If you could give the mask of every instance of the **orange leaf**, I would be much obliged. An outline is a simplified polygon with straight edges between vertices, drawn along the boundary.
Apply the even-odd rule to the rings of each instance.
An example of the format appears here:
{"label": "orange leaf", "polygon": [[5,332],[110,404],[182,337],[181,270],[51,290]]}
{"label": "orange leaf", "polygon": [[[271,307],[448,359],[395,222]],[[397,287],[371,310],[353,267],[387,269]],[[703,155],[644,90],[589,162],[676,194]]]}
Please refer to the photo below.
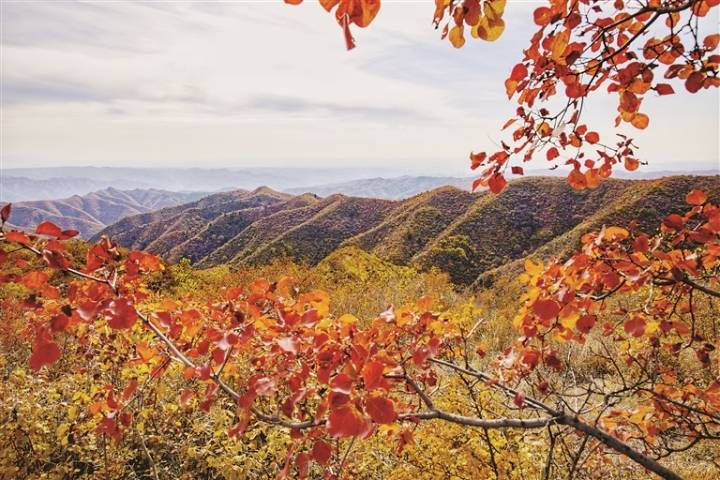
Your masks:
{"label": "orange leaf", "polygon": [[383,376],[384,364],[376,361],[371,361],[364,365],[362,374],[366,390],[371,391],[377,388],[382,388],[385,382],[383,382],[384,378]]}
{"label": "orange leaf", "polygon": [[461,48],[465,43],[463,27],[461,26],[455,26],[450,30],[449,35],[449,39],[452,44],[455,48]]}
{"label": "orange leaf", "polygon": [[551,10],[546,7],[540,7],[535,10],[533,14],[534,21],[537,25],[541,26],[545,26],[550,22],[551,16]]}
{"label": "orange leaf", "polygon": [[707,196],[703,191],[699,190],[691,190],[686,196],[686,200],[688,204],[695,205],[703,205],[707,200]]}
{"label": "orange leaf", "polygon": [[559,152],[557,148],[553,147],[547,150],[546,157],[548,161],[551,161],[559,156]]}
{"label": "orange leaf", "polygon": [[639,166],[639,161],[633,158],[629,157],[625,158],[624,163],[626,170],[631,171],[632,171],[636,170]]}
{"label": "orange leaf", "polygon": [[497,194],[503,191],[507,183],[507,182],[502,174],[494,174],[488,181],[488,185],[490,189],[493,193]]}
{"label": "orange leaf", "polygon": [[7,241],[15,242],[22,244],[29,244],[30,242],[29,238],[23,232],[15,231],[5,232],[5,237]]}
{"label": "orange leaf", "polygon": [[58,226],[51,222],[46,221],[39,224],[36,229],[36,233],[49,236],[60,237],[62,234],[62,230]]}
{"label": "orange leaf", "polygon": [[635,127],[639,129],[646,129],[649,123],[649,119],[648,115],[641,113],[636,113],[631,120],[631,124]]}
{"label": "orange leaf", "polygon": [[568,176],[568,182],[571,187],[576,190],[582,190],[587,188],[587,181],[585,175],[582,174],[579,169],[575,168],[570,173]]}
{"label": "orange leaf", "polygon": [[514,66],[510,75],[510,79],[518,82],[522,80],[527,76],[528,72],[527,67],[521,63]]}
{"label": "orange leaf", "polygon": [[585,136],[585,139],[588,143],[593,144],[595,144],[599,142],[600,138],[598,133],[593,131],[590,131],[592,132],[588,132]]}

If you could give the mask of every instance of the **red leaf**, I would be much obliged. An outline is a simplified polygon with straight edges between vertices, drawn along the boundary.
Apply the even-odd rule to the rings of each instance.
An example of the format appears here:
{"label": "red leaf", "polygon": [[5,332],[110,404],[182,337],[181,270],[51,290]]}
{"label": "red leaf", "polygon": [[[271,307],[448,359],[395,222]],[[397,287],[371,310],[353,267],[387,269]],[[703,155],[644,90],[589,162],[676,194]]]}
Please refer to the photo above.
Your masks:
{"label": "red leaf", "polygon": [[334,377],[330,384],[332,391],[343,394],[348,395],[352,392],[353,381],[347,374],[341,373]]}
{"label": "red leaf", "polygon": [[514,66],[511,73],[510,78],[511,79],[519,82],[527,76],[528,72],[527,67],[521,63]]}
{"label": "red leaf", "polygon": [[327,465],[328,462],[332,453],[332,446],[323,440],[318,440],[314,445],[312,449],[312,458],[317,462],[322,465]]}
{"label": "red leaf", "polygon": [[507,183],[503,175],[501,174],[495,174],[488,180],[488,185],[491,191],[496,194],[502,192],[505,187]]}
{"label": "red leaf", "polygon": [[687,90],[691,93],[695,93],[700,90],[703,85],[704,79],[705,77],[703,73],[696,71],[691,73],[685,82],[685,86]]}
{"label": "red leaf", "polygon": [[587,188],[587,180],[585,175],[581,173],[579,169],[575,168],[569,173],[568,178],[568,182],[571,187],[576,190],[582,190]]}
{"label": "red leaf", "polygon": [[327,426],[327,430],[330,435],[337,438],[353,437],[360,436],[367,430],[366,421],[354,407],[350,406],[345,406],[332,411],[328,417]]}
{"label": "red leaf", "polygon": [[130,399],[130,398],[136,390],[138,385],[138,381],[137,378],[133,378],[122,392],[122,397],[124,401],[126,401]]}
{"label": "red leaf", "polygon": [[551,161],[559,156],[559,152],[557,148],[553,147],[547,150],[546,157],[548,161]]}
{"label": "red leaf", "polygon": [[522,362],[532,369],[536,367],[539,361],[540,357],[540,352],[535,349],[530,350],[526,350],[523,354],[522,358]]}
{"label": "red leaf", "polygon": [[655,89],[659,95],[664,95],[675,94],[674,90],[671,85],[667,84],[656,84]]}
{"label": "red leaf", "polygon": [[52,317],[50,321],[51,331],[58,332],[63,331],[68,327],[69,319],[67,315],[61,314],[57,314]]}
{"label": "red leaf", "polygon": [[646,323],[644,319],[640,316],[636,316],[629,320],[624,323],[624,330],[629,334],[635,337],[639,337],[643,335],[646,327]]}
{"label": "red leaf", "polygon": [[12,205],[13,204],[9,203],[0,209],[0,219],[2,223],[6,223],[9,218],[11,211]]}
{"label": "red leaf", "polygon": [[46,221],[39,224],[36,229],[35,232],[39,234],[48,236],[59,237],[62,235],[62,230],[58,226],[51,222]]}
{"label": "red leaf", "polygon": [[596,132],[592,131],[590,132],[589,132],[585,135],[585,139],[588,143],[593,144],[598,143],[600,138],[598,133]]}
{"label": "red leaf", "polygon": [[373,421],[380,424],[388,424],[394,422],[397,417],[394,407],[393,402],[389,399],[381,397],[370,397],[366,399],[366,411]]}
{"label": "red leaf", "polygon": [[72,238],[78,235],[79,231],[71,229],[67,230],[63,230],[58,238],[61,240],[64,240]]}
{"label": "red leaf", "polygon": [[685,220],[680,215],[676,214],[670,214],[664,219],[663,224],[668,227],[677,230],[681,230],[685,224]]}
{"label": "red leaf", "polygon": [[115,329],[126,329],[130,328],[134,325],[138,318],[137,313],[132,304],[125,299],[119,298],[110,302],[104,312],[108,322],[108,326]]}
{"label": "red leaf", "polygon": [[5,232],[5,237],[7,241],[9,241],[27,245],[31,242],[28,237],[22,232],[15,231]]}
{"label": "red leaf", "polygon": [[596,322],[596,317],[593,315],[584,315],[576,322],[576,327],[580,332],[584,333],[588,333],[592,329]]}
{"label": "red leaf", "polygon": [[707,200],[707,195],[703,191],[699,190],[691,190],[686,196],[686,200],[688,204],[693,205],[703,205]]}
{"label": "red leaf", "polygon": [[371,391],[375,389],[384,387],[384,379],[383,374],[384,368],[384,364],[376,361],[372,361],[365,364],[362,372],[366,390]]}
{"label": "red leaf", "polygon": [[479,167],[479,166],[483,164],[487,157],[487,156],[486,152],[481,152],[477,153],[471,153],[470,155],[471,165],[471,169],[475,169]]}
{"label": "red leaf", "polygon": [[479,178],[477,179],[475,179],[472,183],[472,190],[473,192],[477,190],[480,186],[483,186],[483,179]]}
{"label": "red leaf", "polygon": [[547,25],[550,21],[552,13],[550,9],[546,7],[540,7],[535,10],[533,14],[534,21],[537,25],[542,26]]}
{"label": "red leaf", "polygon": [[47,282],[49,278],[47,274],[43,272],[39,271],[30,271],[22,276],[20,280],[21,284],[31,290],[37,291],[42,289],[42,288]]}
{"label": "red leaf", "polygon": [[522,167],[516,166],[512,166],[511,169],[512,173],[518,175],[524,175],[524,171]]}
{"label": "red leaf", "polygon": [[42,340],[33,346],[32,353],[29,360],[29,365],[32,369],[37,371],[45,365],[51,364],[57,361],[60,357],[61,352],[57,344],[52,341]]}
{"label": "red leaf", "polygon": [[559,314],[560,310],[560,306],[556,301],[552,300],[537,300],[533,305],[533,309],[534,313],[544,320],[550,320],[554,318]]}
{"label": "red leaf", "polygon": [[524,404],[525,398],[525,394],[521,392],[517,392],[513,398],[513,402],[518,408],[522,408]]}

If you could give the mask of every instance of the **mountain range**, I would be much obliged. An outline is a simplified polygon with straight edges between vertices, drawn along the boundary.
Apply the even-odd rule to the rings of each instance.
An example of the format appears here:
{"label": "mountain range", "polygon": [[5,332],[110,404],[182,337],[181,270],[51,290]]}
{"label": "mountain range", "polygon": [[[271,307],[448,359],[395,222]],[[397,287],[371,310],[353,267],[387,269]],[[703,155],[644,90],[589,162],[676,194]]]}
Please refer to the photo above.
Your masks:
{"label": "mountain range", "polygon": [[303,187],[284,189],[286,193],[297,194],[311,192],[320,196],[326,196],[336,193],[352,196],[388,199],[396,200],[410,197],[429,190],[449,185],[464,190],[470,191],[473,179],[472,177],[415,176],[404,175],[404,176],[388,178],[379,177],[355,180],[346,182],[323,184]]}
{"label": "mountain range", "polygon": [[100,234],[106,234],[125,247],[150,251],[172,262],[187,257],[200,268],[221,264],[264,264],[277,257],[287,256],[313,266],[340,247],[355,246],[393,264],[413,266],[423,270],[435,267],[449,273],[453,282],[463,285],[486,281],[488,274],[529,256],[563,255],[575,248],[582,234],[607,224],[625,224],[635,219],[641,228],[651,232],[663,216],[685,209],[681,199],[693,188],[705,189],[716,202],[720,195],[720,177],[675,176],[652,180],[606,180],[595,190],[573,191],[564,179],[531,177],[511,182],[502,194],[472,193],[448,185],[402,200],[354,197],[338,194],[321,197],[310,193],[291,195],[263,187],[252,191],[240,190],[212,195],[190,203],[126,218],[104,229]]}
{"label": "mountain range", "polygon": [[11,202],[62,198],[74,195],[83,195],[94,191],[111,187],[123,190],[132,189],[158,189],[174,191],[217,191],[241,189],[253,189],[260,185],[269,185],[278,190],[315,185],[320,177],[327,183],[345,182],[380,175],[390,177],[402,174],[398,169],[358,168],[276,168],[267,167],[251,168],[140,168],[118,167],[87,167],[8,168],[0,170],[0,201]]}
{"label": "mountain range", "polygon": [[12,225],[24,229],[32,229],[41,222],[47,220],[57,224],[64,229],[74,229],[79,231],[82,238],[88,238],[106,227],[125,217],[186,203],[205,196],[207,192],[174,192],[152,189],[119,190],[115,188],[108,188],[81,196],[77,195],[59,200],[43,200],[13,203]]}
{"label": "mountain range", "polygon": [[[267,185],[274,189],[293,194],[309,192],[322,196],[340,193],[351,196],[392,199],[403,199],[445,185],[452,185],[468,191],[472,183],[473,176],[449,176],[447,172],[439,175],[409,175],[407,171],[390,168],[273,168],[269,167],[236,169],[226,168],[149,168],[94,167],[54,167],[50,168],[17,168],[0,170],[0,202],[16,202],[63,198],[75,195],[82,195],[111,187],[121,190],[138,189],[158,189],[174,191],[189,191],[214,192],[240,189],[252,190],[261,185]],[[649,179],[688,173],[641,170],[633,172],[614,171],[614,178]],[[566,176],[567,172],[561,168],[556,170],[527,170],[525,176]],[[691,172],[692,175],[718,175],[720,169]]]}

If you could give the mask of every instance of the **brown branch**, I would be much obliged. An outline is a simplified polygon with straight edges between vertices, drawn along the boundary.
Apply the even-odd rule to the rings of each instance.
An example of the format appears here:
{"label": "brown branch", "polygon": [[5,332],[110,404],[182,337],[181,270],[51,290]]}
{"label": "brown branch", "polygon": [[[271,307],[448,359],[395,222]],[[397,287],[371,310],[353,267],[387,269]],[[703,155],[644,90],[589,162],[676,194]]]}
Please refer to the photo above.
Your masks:
{"label": "brown branch", "polygon": [[[669,480],[681,480],[680,476],[663,466],[655,460],[639,452],[620,440],[594,426],[587,424],[574,415],[569,415],[562,411],[558,411],[533,398],[525,397],[524,405],[550,413],[552,422],[547,422],[546,425],[553,423],[570,426],[595,438],[607,446],[624,455],[663,478]],[[490,375],[483,372],[466,369],[445,361],[437,359],[430,359],[434,363],[446,366],[460,372],[488,381],[494,381]],[[493,383],[494,387],[499,389],[509,396],[515,396],[516,390],[498,383]]]}

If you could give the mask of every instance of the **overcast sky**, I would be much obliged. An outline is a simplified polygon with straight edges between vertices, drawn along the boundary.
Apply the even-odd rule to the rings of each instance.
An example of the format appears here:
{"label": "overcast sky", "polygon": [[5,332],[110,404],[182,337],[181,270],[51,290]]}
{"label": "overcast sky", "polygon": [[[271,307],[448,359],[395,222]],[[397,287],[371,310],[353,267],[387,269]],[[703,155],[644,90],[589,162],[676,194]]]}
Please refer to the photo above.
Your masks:
{"label": "overcast sky", "polygon": [[[2,167],[80,165],[125,166],[389,166],[406,168],[409,173],[465,173],[470,150],[492,149],[500,140],[499,128],[516,108],[505,97],[503,82],[532,33],[531,14],[537,3],[510,0],[506,10],[507,32],[495,44],[471,40],[457,51],[432,28],[433,1],[385,1],[376,21],[367,29],[354,28],[357,49],[346,52],[341,31],[331,16],[311,0],[295,7],[282,4],[280,0],[219,2],[159,2],[142,4],[118,1],[76,3],[2,0],[2,113]],[[643,159],[651,163],[647,170],[717,168],[719,155],[718,93],[716,89],[697,94],[647,98],[643,108],[652,117],[648,131],[633,131]],[[602,132],[612,132],[616,97],[603,96],[588,105],[586,121]]]}

